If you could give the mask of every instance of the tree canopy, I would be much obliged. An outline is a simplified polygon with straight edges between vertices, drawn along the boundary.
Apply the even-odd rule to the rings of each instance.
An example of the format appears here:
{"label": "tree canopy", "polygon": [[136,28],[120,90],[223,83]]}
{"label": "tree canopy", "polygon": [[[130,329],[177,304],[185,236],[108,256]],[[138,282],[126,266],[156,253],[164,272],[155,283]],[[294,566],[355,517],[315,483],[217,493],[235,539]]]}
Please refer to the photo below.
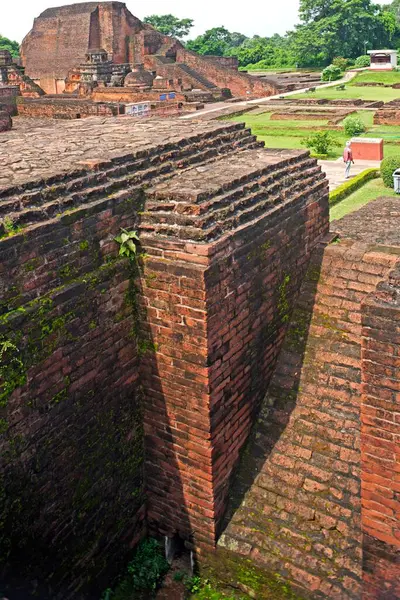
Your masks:
{"label": "tree canopy", "polygon": [[237,47],[247,39],[243,34],[235,33],[231,34],[225,27],[217,27],[206,31],[203,35],[198,36],[197,38],[187,43],[187,47],[191,50],[203,55],[214,55],[221,56],[225,55],[228,49],[232,47]]}
{"label": "tree canopy", "polygon": [[170,14],[165,15],[152,15],[144,18],[144,22],[151,25],[156,29],[165,35],[171,36],[179,39],[187,36],[194,24],[193,20],[188,18],[180,19]]}
{"label": "tree canopy", "polygon": [[298,58],[298,64],[305,66],[323,66],[330,63],[334,57],[339,56],[354,58],[364,53],[366,45],[369,49],[386,47],[395,43],[395,38],[399,36],[399,28],[394,14],[369,0],[300,0],[300,16],[302,23],[290,34],[293,44],[294,53]]}
{"label": "tree canopy", "polygon": [[19,54],[19,46],[18,42],[14,41],[11,40],[5,37],[0,34],[0,50],[9,50],[11,54],[14,58],[18,58]]}
{"label": "tree canopy", "polygon": [[[236,56],[241,67],[258,65],[262,68],[295,67],[293,66],[324,68],[339,56],[349,59],[350,63],[360,56],[365,54],[366,50],[400,46],[400,0],[396,0],[385,6],[375,3],[371,0],[300,0],[299,23],[293,30],[284,35],[275,35],[268,37],[254,36],[250,38],[239,32],[230,32],[223,26],[210,29],[192,40],[186,42],[187,48],[203,55],[226,56]],[[144,20],[163,33],[178,38],[186,37],[193,26],[192,19],[179,19],[171,15],[158,16],[154,15]]]}

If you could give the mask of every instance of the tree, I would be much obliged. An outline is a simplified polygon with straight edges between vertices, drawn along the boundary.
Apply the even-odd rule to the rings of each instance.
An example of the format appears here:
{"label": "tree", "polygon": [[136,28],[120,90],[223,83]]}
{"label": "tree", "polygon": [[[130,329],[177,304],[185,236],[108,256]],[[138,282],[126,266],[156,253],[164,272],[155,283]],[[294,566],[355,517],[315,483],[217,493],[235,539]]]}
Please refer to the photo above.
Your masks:
{"label": "tree", "polygon": [[355,58],[365,52],[365,45],[366,41],[373,47],[380,48],[390,45],[400,31],[393,14],[384,10],[382,6],[373,3],[369,0],[300,0],[300,15],[302,22],[291,35],[299,65],[304,66],[324,66],[331,63],[335,56],[343,56],[347,58]]}
{"label": "tree", "polygon": [[11,54],[14,58],[18,58],[19,56],[19,46],[18,42],[14,41],[11,40],[5,37],[3,37],[0,33],[0,50],[9,50]]}
{"label": "tree", "polygon": [[224,56],[228,48],[232,46],[231,40],[232,42],[231,34],[225,27],[217,27],[206,31],[203,35],[198,36],[195,40],[189,41],[187,44],[187,48],[202,55]]}
{"label": "tree", "polygon": [[188,35],[194,24],[193,20],[188,18],[180,19],[170,14],[166,15],[152,15],[144,18],[144,22],[151,25],[156,29],[165,35],[180,39]]}

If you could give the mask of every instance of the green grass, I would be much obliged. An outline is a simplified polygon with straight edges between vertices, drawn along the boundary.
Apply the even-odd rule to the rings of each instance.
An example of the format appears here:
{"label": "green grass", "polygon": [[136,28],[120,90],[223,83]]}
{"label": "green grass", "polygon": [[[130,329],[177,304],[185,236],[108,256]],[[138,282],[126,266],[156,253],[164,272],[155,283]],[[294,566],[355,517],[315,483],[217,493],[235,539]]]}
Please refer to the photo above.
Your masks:
{"label": "green grass", "polygon": [[[286,120],[271,120],[271,112],[253,115],[249,113],[231,118],[233,121],[244,122],[249,127],[259,140],[264,141],[267,147],[272,148],[303,149],[302,140],[313,132],[318,131],[318,127],[327,125],[329,119],[316,121]],[[391,126],[373,125],[374,111],[360,111],[356,113],[365,123],[367,130],[363,137],[383,137],[386,141],[384,149],[385,157],[400,155],[400,127]],[[332,134],[337,144],[332,150],[328,158],[333,160],[341,156],[345,144],[348,139],[344,131],[332,129]]]}
{"label": "green grass", "polygon": [[400,83],[400,72],[393,71],[383,72],[369,71],[365,71],[358,74],[355,78],[351,80],[348,85],[353,86],[359,83],[380,83],[384,84],[389,85]]}
{"label": "green grass", "polygon": [[330,221],[337,220],[357,210],[372,201],[382,196],[399,198],[392,189],[385,186],[381,178],[370,181],[352,194],[330,209]]}
{"label": "green grass", "polygon": [[[210,584],[206,584],[203,589],[196,593],[190,596],[190,600],[238,600],[238,596],[227,596],[219,591],[213,588]],[[242,598],[244,597],[239,597]]]}
{"label": "green grass", "polygon": [[291,99],[298,98],[315,98],[338,99],[360,99],[370,101],[382,101],[386,102],[400,98],[400,89],[385,88],[379,87],[358,87],[352,86],[350,81],[346,86],[344,90],[337,90],[336,87],[323,88],[321,89],[317,87],[315,92],[290,96]]}

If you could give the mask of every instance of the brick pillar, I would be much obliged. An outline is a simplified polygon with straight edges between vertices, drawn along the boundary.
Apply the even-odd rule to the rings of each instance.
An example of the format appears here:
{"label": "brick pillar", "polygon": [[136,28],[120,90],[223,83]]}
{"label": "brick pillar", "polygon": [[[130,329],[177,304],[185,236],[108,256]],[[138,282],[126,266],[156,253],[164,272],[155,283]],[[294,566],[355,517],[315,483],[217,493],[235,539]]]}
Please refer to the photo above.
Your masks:
{"label": "brick pillar", "polygon": [[389,281],[379,285],[376,293],[368,298],[363,305],[362,375],[363,387],[361,414],[362,492],[363,560],[363,600],[376,600],[381,599],[394,600],[400,597],[400,269],[391,273]]}
{"label": "brick pillar", "polygon": [[139,341],[142,375],[145,399],[146,484],[148,495],[149,523],[152,530],[167,535],[178,533],[200,551],[214,546],[221,527],[228,500],[231,478],[267,388],[290,316],[290,312],[313,248],[328,229],[327,181],[313,159],[306,152],[265,152],[255,148],[217,161],[207,168],[186,171],[146,192],[145,210],[141,214],[141,241],[147,255],[142,280],[143,317],[142,324],[144,338]]}

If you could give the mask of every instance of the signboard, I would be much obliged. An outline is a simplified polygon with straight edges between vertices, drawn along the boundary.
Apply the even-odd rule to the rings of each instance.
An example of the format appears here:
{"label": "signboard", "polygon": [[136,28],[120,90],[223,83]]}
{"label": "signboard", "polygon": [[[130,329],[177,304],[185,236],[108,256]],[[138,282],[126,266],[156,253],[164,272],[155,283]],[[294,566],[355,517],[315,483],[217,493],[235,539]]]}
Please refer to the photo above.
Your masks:
{"label": "signboard", "polygon": [[136,103],[134,104],[126,104],[125,107],[125,114],[135,117],[144,117],[149,115],[151,108],[150,103]]}

